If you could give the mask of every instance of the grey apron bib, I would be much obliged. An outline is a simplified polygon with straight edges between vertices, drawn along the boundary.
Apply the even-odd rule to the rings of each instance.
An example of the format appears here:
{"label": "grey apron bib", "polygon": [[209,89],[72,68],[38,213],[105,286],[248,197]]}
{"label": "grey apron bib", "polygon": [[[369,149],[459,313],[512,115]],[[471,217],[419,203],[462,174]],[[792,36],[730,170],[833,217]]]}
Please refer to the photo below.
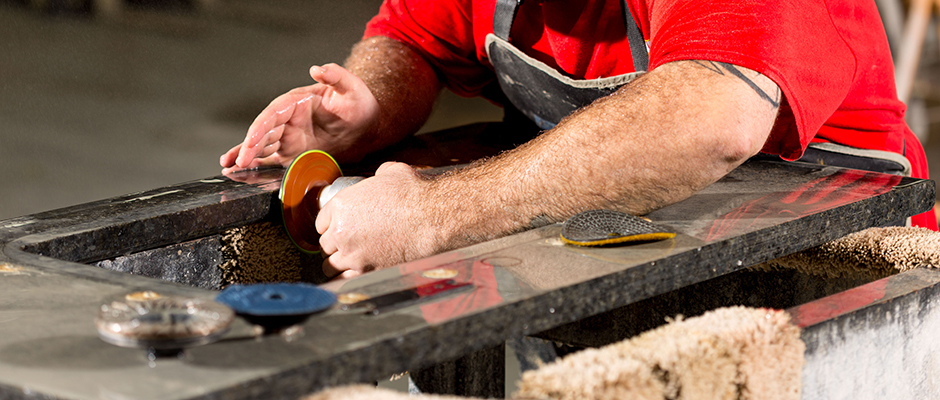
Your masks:
{"label": "grey apron bib", "polygon": [[503,93],[516,109],[531,120],[542,129],[551,129],[567,115],[599,98],[611,94],[618,88],[644,73],[648,67],[648,55],[644,39],[625,1],[621,0],[622,12],[636,72],[612,77],[587,80],[579,80],[566,77],[546,64],[527,55],[509,43],[510,30],[521,0],[497,0],[494,17],[494,33],[486,36],[485,48],[496,73],[498,83]]}

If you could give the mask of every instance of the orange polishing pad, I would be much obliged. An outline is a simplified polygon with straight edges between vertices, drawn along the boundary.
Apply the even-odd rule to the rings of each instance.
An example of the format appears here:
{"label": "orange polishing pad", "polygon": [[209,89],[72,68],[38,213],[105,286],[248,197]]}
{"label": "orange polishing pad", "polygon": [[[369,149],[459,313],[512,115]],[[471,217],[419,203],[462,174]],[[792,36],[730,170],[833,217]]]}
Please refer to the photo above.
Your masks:
{"label": "orange polishing pad", "polygon": [[322,188],[332,183],[342,175],[339,165],[332,157],[323,151],[313,150],[302,154],[293,161],[284,175],[279,195],[282,205],[282,213],[284,225],[291,240],[304,252],[315,253],[320,251],[319,236],[315,227],[316,218],[319,211],[318,197]]}

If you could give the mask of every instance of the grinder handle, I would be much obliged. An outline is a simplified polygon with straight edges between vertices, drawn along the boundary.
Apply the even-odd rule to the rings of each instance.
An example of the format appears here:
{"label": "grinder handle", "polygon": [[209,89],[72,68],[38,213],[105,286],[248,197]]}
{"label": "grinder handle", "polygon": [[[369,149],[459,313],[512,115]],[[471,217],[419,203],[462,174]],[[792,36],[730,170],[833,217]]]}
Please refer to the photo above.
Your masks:
{"label": "grinder handle", "polygon": [[342,176],[335,179],[333,183],[322,188],[318,197],[318,203],[319,209],[323,208],[327,202],[343,189],[348,187],[365,179],[365,177],[359,176]]}

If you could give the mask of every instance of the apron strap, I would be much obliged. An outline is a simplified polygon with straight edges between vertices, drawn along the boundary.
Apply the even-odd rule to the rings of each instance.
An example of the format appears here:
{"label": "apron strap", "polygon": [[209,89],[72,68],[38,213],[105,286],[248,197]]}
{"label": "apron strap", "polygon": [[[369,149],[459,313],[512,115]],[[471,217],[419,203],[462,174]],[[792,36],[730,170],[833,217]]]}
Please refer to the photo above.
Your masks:
{"label": "apron strap", "polygon": [[822,165],[829,165],[891,174],[903,176],[910,176],[912,171],[911,163],[904,155],[881,150],[860,149],[834,143],[810,143],[806,149],[803,156],[798,160]]}
{"label": "apron strap", "polygon": [[646,44],[643,36],[625,0],[621,0],[621,8],[632,55],[635,71],[648,71],[649,61],[649,56],[646,48]]}
{"label": "apron strap", "polygon": [[[646,47],[645,40],[625,0],[621,0],[621,9],[624,22],[633,60],[635,71],[648,71],[649,57]],[[497,0],[495,6],[493,28],[496,36],[508,42],[511,28],[519,6],[523,0]]]}
{"label": "apron strap", "polygon": [[518,8],[522,1],[523,0],[497,0],[495,7],[494,18],[494,34],[498,37],[506,41],[509,41],[509,36],[512,24],[516,15]]}
{"label": "apron strap", "polygon": [[[910,176],[912,171],[911,163],[905,156],[896,153],[880,150],[860,149],[834,143],[811,143],[805,150],[803,156],[796,161],[800,162],[826,166],[832,166],[904,176]],[[765,153],[759,153],[752,158],[763,160],[784,161],[778,156]]]}

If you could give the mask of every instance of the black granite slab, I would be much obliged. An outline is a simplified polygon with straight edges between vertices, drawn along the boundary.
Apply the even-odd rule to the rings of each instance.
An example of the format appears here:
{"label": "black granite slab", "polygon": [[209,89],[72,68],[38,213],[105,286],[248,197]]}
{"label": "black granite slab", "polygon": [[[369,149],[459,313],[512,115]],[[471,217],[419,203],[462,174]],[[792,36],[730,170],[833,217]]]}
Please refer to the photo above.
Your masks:
{"label": "black granite slab", "polygon": [[[425,282],[424,271],[443,268],[456,273],[454,280],[473,283],[474,289],[375,316],[335,308],[306,320],[299,335],[254,337],[243,320],[223,341],[189,350],[183,359],[159,359],[151,365],[140,350],[115,348],[98,340],[91,320],[103,300],[120,293],[144,289],[163,293],[212,298],[215,291],[113,271],[86,264],[206,239],[231,227],[277,218],[276,194],[282,170],[257,171],[211,178],[0,222],[0,352],[0,398],[56,397],[61,398],[291,398],[336,384],[373,381],[397,372],[431,367],[467,354],[500,346],[507,338],[530,335],[741,270],[757,263],[811,247],[868,227],[886,225],[933,207],[934,182],[830,167],[754,160],[690,199],[650,214],[648,218],[679,231],[675,239],[620,247],[580,248],[562,244],[557,224],[412,262],[344,282],[324,285],[328,290],[378,295]],[[456,133],[448,145],[460,142]]]}
{"label": "black granite slab", "polygon": [[221,250],[222,246],[221,238],[217,235],[206,237],[168,246],[144,251],[97,262],[92,265],[108,270],[160,279],[200,288],[214,290],[222,290],[223,274],[221,267],[224,257]]}

